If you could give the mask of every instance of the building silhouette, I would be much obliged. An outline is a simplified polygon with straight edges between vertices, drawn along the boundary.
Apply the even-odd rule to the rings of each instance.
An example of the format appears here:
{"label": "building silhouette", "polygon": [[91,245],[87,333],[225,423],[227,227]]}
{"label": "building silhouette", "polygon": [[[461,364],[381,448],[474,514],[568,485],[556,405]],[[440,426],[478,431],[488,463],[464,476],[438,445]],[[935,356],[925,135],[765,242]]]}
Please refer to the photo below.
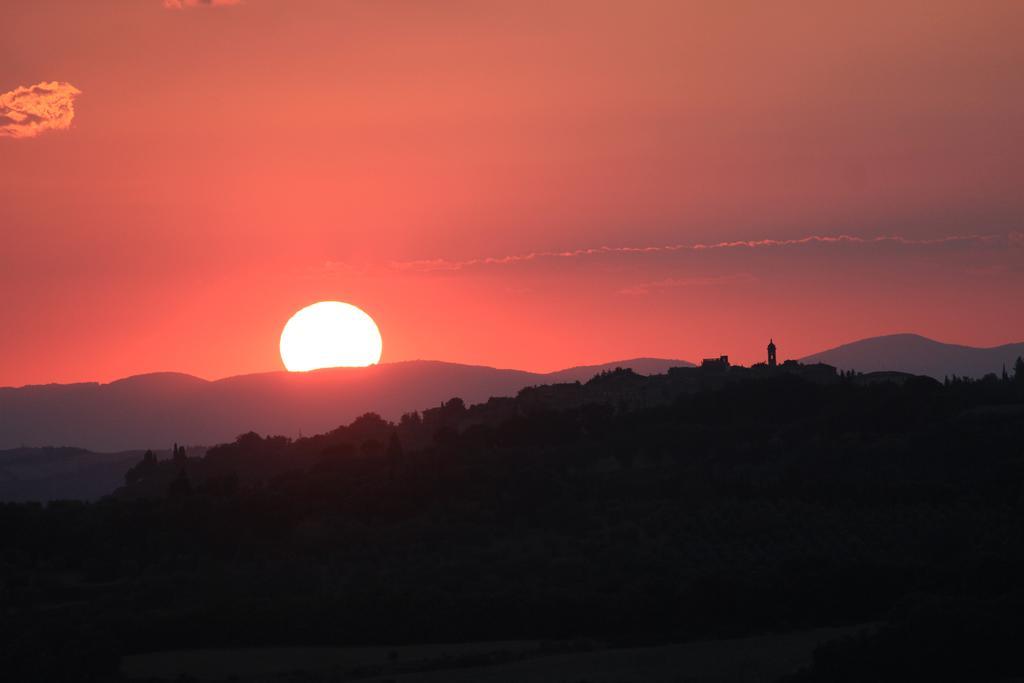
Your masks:
{"label": "building silhouette", "polygon": [[787,376],[796,376],[808,381],[823,384],[830,384],[839,381],[836,367],[823,363],[814,363],[806,364],[794,359],[789,359],[779,362],[774,338],[770,338],[767,348],[767,362],[761,361],[748,368],[741,365],[731,365],[727,355],[702,359],[698,368],[670,368],[667,374],[668,378],[674,389],[693,390],[699,387],[721,386],[728,382],[737,381],[752,378],[763,378]]}
{"label": "building silhouette", "polygon": [[729,369],[730,365],[728,355],[722,355],[717,358],[706,358],[702,360],[700,368],[707,370],[712,370],[723,371]]}

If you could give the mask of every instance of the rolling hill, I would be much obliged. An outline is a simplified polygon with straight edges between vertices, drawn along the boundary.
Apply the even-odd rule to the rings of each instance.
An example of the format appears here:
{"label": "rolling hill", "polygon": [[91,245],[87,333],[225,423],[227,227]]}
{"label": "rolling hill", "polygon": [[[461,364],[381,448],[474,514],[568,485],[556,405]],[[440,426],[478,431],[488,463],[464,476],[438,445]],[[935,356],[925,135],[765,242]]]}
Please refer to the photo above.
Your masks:
{"label": "rolling hill", "polygon": [[0,450],[28,446],[71,446],[96,451],[169,448],[172,443],[211,445],[229,440],[246,431],[293,436],[325,432],[366,412],[376,412],[388,419],[397,419],[405,412],[432,407],[456,395],[473,404],[495,396],[512,396],[525,386],[586,380],[603,370],[626,366],[644,374],[662,373],[672,366],[690,365],[684,361],[643,358],[591,366],[581,366],[546,374],[433,361],[413,361],[383,364],[364,368],[337,368],[304,373],[276,372],[244,375],[213,381],[177,373],[158,373],[131,377],[106,384],[35,385],[16,388],[0,388]]}
{"label": "rolling hill", "polygon": [[[408,361],[361,368],[338,368],[305,373],[274,372],[244,375],[211,381],[179,373],[156,373],[131,377],[106,384],[93,383],[37,385],[0,389],[0,450],[22,447],[69,446],[104,452],[167,448],[173,443],[209,445],[229,440],[246,431],[294,436],[326,431],[365,412],[376,412],[391,420],[406,412],[435,406],[456,395],[473,404],[491,397],[513,395],[526,386],[586,380],[601,371],[626,366],[642,374],[660,374],[672,366],[691,365],[685,361],[647,358],[638,358],[599,365],[579,366],[545,374],[435,361]],[[977,377],[1011,367],[1018,356],[1024,356],[1024,342],[986,349],[946,344],[913,334],[897,334],[860,340],[804,357],[801,362],[820,362],[861,372],[898,371],[941,378],[948,375]]]}
{"label": "rolling hill", "polygon": [[1024,355],[1024,343],[1009,344],[990,348],[981,348],[942,343],[916,334],[896,334],[863,339],[805,357],[800,362],[823,362],[843,370],[855,370],[861,372],[896,371],[929,376],[941,380],[946,376],[958,376],[979,378],[989,373],[1000,373],[1004,366],[1011,371],[1016,358]]}

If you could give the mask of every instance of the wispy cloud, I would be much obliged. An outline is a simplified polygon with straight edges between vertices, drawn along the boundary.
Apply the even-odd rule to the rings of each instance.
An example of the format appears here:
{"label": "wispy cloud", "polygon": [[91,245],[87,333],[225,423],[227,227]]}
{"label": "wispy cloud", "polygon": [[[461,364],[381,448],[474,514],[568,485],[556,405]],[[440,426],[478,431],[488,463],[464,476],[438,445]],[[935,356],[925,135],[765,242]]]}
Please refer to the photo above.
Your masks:
{"label": "wispy cloud", "polygon": [[702,276],[677,278],[672,277],[650,282],[633,285],[619,290],[619,294],[630,295],[645,295],[658,290],[697,287],[710,287],[734,284],[747,284],[759,281],[755,276],[749,273],[737,273],[720,276]]}
{"label": "wispy cloud", "polygon": [[210,7],[236,5],[241,3],[241,0],[163,0],[163,6],[168,9],[172,9],[179,10],[187,8],[200,7]]}
{"label": "wispy cloud", "polygon": [[0,94],[0,137],[27,138],[35,137],[48,130],[61,130],[69,128],[74,117],[74,98],[82,92],[69,83],[53,81],[18,87],[11,91]]}
{"label": "wispy cloud", "polygon": [[986,243],[1009,239],[1013,236],[971,234],[929,239],[916,239],[895,235],[872,237],[845,235],[813,235],[792,239],[770,239],[645,246],[601,246],[559,251],[539,251],[513,255],[485,257],[463,260],[433,259],[393,262],[392,266],[398,269],[424,272],[435,271],[454,271],[476,266],[507,265],[543,259],[562,259],[617,254],[651,254],[671,252],[695,252],[709,250],[778,248],[812,244],[839,244],[862,245],[889,243],[903,245],[937,245],[953,243]]}

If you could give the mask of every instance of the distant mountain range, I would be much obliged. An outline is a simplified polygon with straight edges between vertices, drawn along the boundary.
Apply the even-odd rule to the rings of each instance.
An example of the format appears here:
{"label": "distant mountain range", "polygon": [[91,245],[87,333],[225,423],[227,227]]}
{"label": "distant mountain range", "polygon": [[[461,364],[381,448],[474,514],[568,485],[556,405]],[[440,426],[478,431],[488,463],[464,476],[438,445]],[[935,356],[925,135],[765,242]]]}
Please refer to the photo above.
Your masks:
{"label": "distant mountain range", "polygon": [[271,372],[209,381],[180,373],[158,373],[131,377],[106,384],[93,383],[37,385],[15,388],[0,388],[0,450],[29,446],[74,446],[95,451],[169,448],[173,443],[210,445],[227,441],[246,431],[293,436],[326,432],[369,411],[390,419],[397,419],[405,412],[432,407],[457,395],[468,403],[482,402],[493,396],[511,396],[526,386],[588,380],[601,371],[623,366],[642,374],[659,374],[674,366],[690,366],[687,361],[641,358],[591,366],[580,366],[546,374],[433,361],[413,361],[383,364],[364,368],[334,368],[305,373]]}
{"label": "distant mountain range", "polygon": [[989,373],[1001,373],[1004,366],[1011,372],[1016,358],[1024,356],[1024,343],[1009,344],[990,348],[981,348],[941,343],[916,334],[895,334],[860,340],[805,357],[800,362],[823,362],[843,370],[855,370],[861,372],[899,371],[920,375],[926,375],[941,380],[945,377],[954,375],[966,377],[979,378]]}
{"label": "distant mountain range", "polygon": [[[691,366],[684,360],[641,358],[589,366],[580,366],[546,374],[433,361],[408,361],[361,368],[337,368],[304,373],[276,372],[246,375],[210,381],[179,373],[159,373],[132,377],[106,384],[90,383],[0,388],[0,450],[29,446],[72,446],[93,451],[116,452],[150,448],[167,450],[172,444],[209,445],[225,442],[246,431],[293,436],[325,432],[364,413],[375,412],[388,419],[398,419],[402,413],[432,407],[456,395],[469,403],[482,402],[493,396],[511,396],[527,386],[587,380],[601,371],[625,366],[641,374],[659,374],[674,366]],[[899,334],[861,340],[802,358],[802,362],[820,362],[861,372],[900,371],[939,378],[948,375],[978,377],[1012,367],[1015,358],[1024,355],[1024,343],[985,349],[945,344],[912,334]]]}

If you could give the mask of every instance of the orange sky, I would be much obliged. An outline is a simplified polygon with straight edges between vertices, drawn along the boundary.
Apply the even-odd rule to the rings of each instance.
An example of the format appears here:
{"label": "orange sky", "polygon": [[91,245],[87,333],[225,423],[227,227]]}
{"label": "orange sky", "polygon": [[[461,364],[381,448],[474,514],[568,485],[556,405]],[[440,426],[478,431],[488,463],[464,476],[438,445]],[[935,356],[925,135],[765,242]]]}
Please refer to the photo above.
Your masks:
{"label": "orange sky", "polygon": [[743,363],[760,359],[768,336],[775,336],[782,357],[795,357],[865,336],[910,330],[949,342],[988,345],[1024,340],[1024,191],[1023,2],[790,2],[362,0],[250,0],[214,3],[149,0],[36,0],[4,6],[0,68],[0,385],[107,379],[169,369],[210,378],[280,368],[277,338],[290,313],[318,299],[342,299],[366,309],[382,327],[385,361],[428,358],[538,370],[645,355],[692,359],[726,352]]}

